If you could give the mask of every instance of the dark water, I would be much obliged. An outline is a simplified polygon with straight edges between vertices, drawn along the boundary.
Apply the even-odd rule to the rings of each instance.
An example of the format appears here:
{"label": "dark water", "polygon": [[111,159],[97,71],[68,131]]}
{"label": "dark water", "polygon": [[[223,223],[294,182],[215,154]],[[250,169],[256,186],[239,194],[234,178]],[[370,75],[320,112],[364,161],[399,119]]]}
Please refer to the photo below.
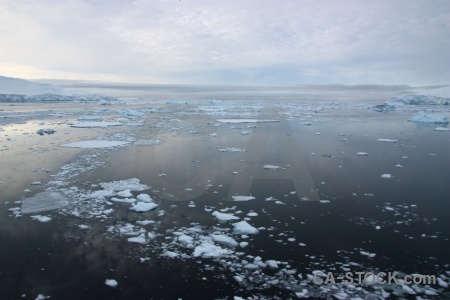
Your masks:
{"label": "dark water", "polygon": [[[400,271],[407,274],[418,273],[438,276],[450,270],[450,223],[449,218],[450,134],[407,122],[408,116],[401,112],[380,114],[367,110],[332,110],[327,108],[321,113],[297,116],[287,109],[262,111],[256,118],[281,120],[278,122],[234,124],[217,123],[218,116],[194,113],[186,114],[171,112],[147,115],[145,126],[135,129],[138,139],[161,139],[162,145],[148,146],[130,145],[118,151],[86,150],[71,152],[67,159],[78,153],[96,154],[106,163],[103,167],[87,172],[72,180],[73,187],[88,187],[101,182],[137,178],[151,187],[149,192],[159,205],[158,210],[138,215],[119,205],[108,219],[93,218],[83,219],[54,211],[41,213],[54,217],[50,223],[40,223],[25,216],[15,220],[7,210],[22,196],[17,187],[16,193],[2,194],[2,202],[10,201],[0,213],[0,299],[35,299],[38,294],[50,295],[52,299],[212,299],[236,296],[296,298],[291,290],[277,286],[262,288],[264,283],[254,283],[251,287],[239,285],[233,277],[235,273],[218,260],[195,257],[177,259],[161,256],[161,247],[172,247],[167,238],[176,228],[189,227],[192,222],[205,227],[230,228],[229,223],[218,223],[205,208],[220,209],[235,206],[242,219],[250,210],[259,214],[247,222],[261,229],[259,234],[248,239],[249,245],[239,250],[249,255],[288,262],[291,268],[305,276],[315,270],[343,272],[343,265],[356,262],[351,271]],[[139,219],[152,219],[159,223],[152,231],[160,235],[148,245],[130,244],[125,238],[108,234],[106,229],[121,222],[133,222]],[[230,201],[235,194],[255,196],[255,200],[244,202]],[[120,282],[117,288],[108,287],[103,283],[109,277]],[[242,152],[222,152],[218,150],[229,147],[246,149]],[[280,170],[264,170],[263,165],[281,166]],[[91,229],[84,231],[77,228],[78,224],[89,224]],[[377,254],[372,258],[361,255],[360,250]],[[441,290],[440,299],[449,297],[448,290]],[[282,204],[264,200],[269,197],[277,198]],[[381,138],[394,139],[396,143],[377,141]],[[62,139],[57,134],[41,138]],[[193,250],[177,249],[190,256]],[[392,174],[393,178],[382,178],[381,174]],[[188,207],[190,200],[195,202],[196,208]],[[359,156],[357,152],[367,152],[369,156]],[[143,257],[149,257],[143,264],[138,259]],[[2,167],[7,163],[2,153]],[[160,210],[165,210],[166,214],[158,216]],[[270,275],[277,271],[263,270]],[[311,120],[311,126],[301,124]]]}

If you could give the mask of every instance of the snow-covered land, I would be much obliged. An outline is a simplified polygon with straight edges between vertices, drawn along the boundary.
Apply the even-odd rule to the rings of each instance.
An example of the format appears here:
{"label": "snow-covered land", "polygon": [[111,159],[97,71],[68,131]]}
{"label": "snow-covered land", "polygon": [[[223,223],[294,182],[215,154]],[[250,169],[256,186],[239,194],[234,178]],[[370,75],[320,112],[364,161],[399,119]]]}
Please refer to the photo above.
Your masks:
{"label": "snow-covered land", "polygon": [[112,101],[117,100],[117,98],[99,94],[75,94],[55,85],[28,81],[23,79],[0,76],[0,102],[54,102],[75,101],[79,102],[98,101]]}

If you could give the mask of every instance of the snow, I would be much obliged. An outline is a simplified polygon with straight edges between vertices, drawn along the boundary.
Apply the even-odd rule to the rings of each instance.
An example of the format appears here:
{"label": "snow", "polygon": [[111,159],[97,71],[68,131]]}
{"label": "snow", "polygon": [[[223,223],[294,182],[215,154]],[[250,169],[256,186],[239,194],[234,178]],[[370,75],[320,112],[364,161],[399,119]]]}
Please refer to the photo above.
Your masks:
{"label": "snow", "polygon": [[255,234],[259,233],[259,230],[252,226],[248,223],[245,221],[240,221],[242,222],[233,223],[233,227],[234,227],[233,231],[237,234]]}
{"label": "snow", "polygon": [[110,126],[119,126],[123,125],[123,123],[117,122],[80,122],[80,123],[72,125],[71,126],[71,127],[80,128],[106,128]]}
{"label": "snow", "polygon": [[256,197],[250,196],[242,196],[236,195],[238,196],[232,196],[233,200],[236,201],[248,201],[256,199]]}
{"label": "snow", "polygon": [[154,203],[142,202],[138,202],[136,203],[129,209],[138,212],[144,212],[149,211],[154,209],[159,206],[158,205]]}
{"label": "snow", "polygon": [[80,148],[84,149],[99,148],[106,148],[125,145],[130,143],[128,142],[117,141],[99,140],[87,140],[83,141],[75,142],[72,143],[60,145],[62,147]]}
{"label": "snow", "polygon": [[48,222],[53,219],[47,216],[37,215],[35,215],[30,217],[34,220],[36,220],[40,222]]}
{"label": "snow", "polygon": [[33,213],[51,210],[60,208],[68,204],[67,198],[61,194],[57,192],[43,192],[35,195],[29,198],[24,199],[22,202],[21,209],[22,213]]}
{"label": "snow", "polygon": [[211,234],[211,237],[214,242],[227,246],[231,247],[235,247],[239,244],[233,238],[225,235],[213,234]]}
{"label": "snow", "polygon": [[114,288],[118,286],[118,282],[116,280],[112,279],[106,279],[105,282],[106,285]]}
{"label": "snow", "polygon": [[211,214],[215,217],[220,221],[224,221],[237,220],[240,218],[235,216],[234,216],[230,214],[223,213],[216,211],[215,211]]}
{"label": "snow", "polygon": [[417,122],[431,123],[438,124],[448,124],[449,122],[448,118],[444,116],[435,114],[427,114],[423,111],[420,111],[414,116],[408,121]]}

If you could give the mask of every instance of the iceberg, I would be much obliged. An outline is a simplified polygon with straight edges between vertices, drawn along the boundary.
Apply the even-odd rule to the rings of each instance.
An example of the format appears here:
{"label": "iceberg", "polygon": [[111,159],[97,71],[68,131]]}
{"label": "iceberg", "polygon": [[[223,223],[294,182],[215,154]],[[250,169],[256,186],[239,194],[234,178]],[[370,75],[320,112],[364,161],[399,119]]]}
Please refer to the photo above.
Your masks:
{"label": "iceberg", "polygon": [[444,116],[435,114],[427,114],[423,111],[419,112],[408,121],[417,122],[431,123],[438,124],[448,124],[449,122],[448,118]]}

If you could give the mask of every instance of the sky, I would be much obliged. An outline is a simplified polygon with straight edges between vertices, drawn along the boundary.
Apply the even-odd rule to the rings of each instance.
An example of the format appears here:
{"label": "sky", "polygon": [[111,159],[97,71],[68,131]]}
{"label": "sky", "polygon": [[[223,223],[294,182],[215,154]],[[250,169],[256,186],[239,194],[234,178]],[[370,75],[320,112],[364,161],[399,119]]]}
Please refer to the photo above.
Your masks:
{"label": "sky", "polygon": [[450,84],[450,1],[446,0],[326,0],[145,0],[141,1],[119,0],[0,0],[0,75],[30,79],[61,79],[107,81],[112,82],[160,84],[284,85],[299,84],[392,84],[427,85]]}

